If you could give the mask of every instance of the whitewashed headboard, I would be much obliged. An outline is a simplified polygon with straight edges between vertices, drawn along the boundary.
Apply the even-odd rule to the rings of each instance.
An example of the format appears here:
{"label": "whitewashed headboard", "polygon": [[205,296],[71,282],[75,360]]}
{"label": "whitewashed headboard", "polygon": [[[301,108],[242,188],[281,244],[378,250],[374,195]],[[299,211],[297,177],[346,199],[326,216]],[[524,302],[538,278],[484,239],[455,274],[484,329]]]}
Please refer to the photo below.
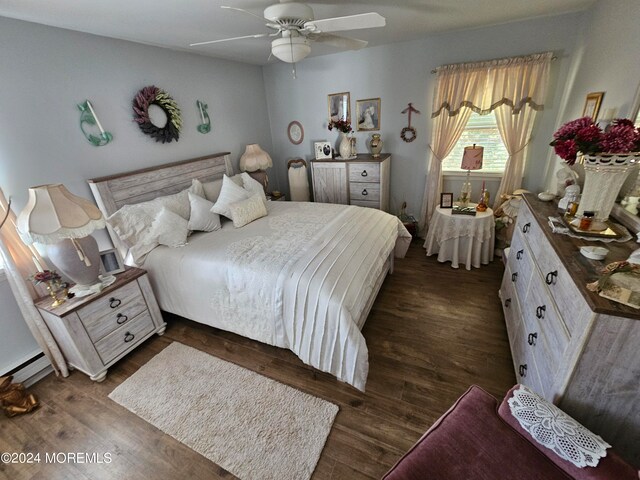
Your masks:
{"label": "whitewashed headboard", "polygon": [[[229,151],[157,166],[88,180],[89,185],[98,206],[106,218],[125,205],[139,203],[150,200],[160,196],[168,195],[182,191],[190,186],[194,178],[206,182],[222,178],[223,174],[233,175]],[[108,225],[109,233],[114,244],[124,256],[124,247]]]}

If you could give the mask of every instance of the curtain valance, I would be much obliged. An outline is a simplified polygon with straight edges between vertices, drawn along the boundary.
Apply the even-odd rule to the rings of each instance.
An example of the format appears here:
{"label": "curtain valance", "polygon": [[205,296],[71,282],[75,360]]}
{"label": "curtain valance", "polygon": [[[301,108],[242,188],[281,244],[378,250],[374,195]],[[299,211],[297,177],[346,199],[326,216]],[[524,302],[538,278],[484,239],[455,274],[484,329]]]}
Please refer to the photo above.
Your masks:
{"label": "curtain valance", "polygon": [[462,107],[466,107],[472,111],[482,115],[487,114],[503,105],[507,105],[513,114],[518,114],[526,104],[534,110],[543,110],[550,64],[553,57],[552,52],[479,62],[446,65],[436,68],[437,81],[432,112],[432,119],[445,112],[450,116],[458,115]]}

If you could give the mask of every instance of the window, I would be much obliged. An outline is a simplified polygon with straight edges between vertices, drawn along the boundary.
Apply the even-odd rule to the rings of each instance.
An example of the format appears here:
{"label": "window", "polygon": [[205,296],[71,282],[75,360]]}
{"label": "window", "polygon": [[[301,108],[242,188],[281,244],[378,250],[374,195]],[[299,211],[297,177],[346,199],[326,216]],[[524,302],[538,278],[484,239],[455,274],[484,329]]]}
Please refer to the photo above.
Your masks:
{"label": "window", "polygon": [[443,171],[448,172],[467,172],[460,169],[464,147],[476,144],[484,147],[483,166],[479,172],[488,173],[503,173],[508,157],[508,153],[503,143],[498,130],[494,114],[482,115],[472,113],[466,126],[459,140],[449,155],[443,161]]}

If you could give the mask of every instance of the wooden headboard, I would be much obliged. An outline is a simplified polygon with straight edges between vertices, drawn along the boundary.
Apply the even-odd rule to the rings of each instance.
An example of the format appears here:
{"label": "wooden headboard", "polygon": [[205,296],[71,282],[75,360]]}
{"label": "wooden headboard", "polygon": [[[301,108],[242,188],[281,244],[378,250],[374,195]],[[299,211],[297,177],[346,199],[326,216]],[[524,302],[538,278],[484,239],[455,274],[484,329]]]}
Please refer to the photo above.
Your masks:
{"label": "wooden headboard", "polygon": [[[106,218],[125,205],[144,202],[160,196],[168,195],[179,192],[191,186],[192,179],[199,179],[202,183],[222,178],[223,174],[233,175],[229,151],[210,155],[132,171],[88,180],[89,185],[98,206]],[[108,227],[109,233],[115,246],[123,253],[123,246],[113,231]]]}

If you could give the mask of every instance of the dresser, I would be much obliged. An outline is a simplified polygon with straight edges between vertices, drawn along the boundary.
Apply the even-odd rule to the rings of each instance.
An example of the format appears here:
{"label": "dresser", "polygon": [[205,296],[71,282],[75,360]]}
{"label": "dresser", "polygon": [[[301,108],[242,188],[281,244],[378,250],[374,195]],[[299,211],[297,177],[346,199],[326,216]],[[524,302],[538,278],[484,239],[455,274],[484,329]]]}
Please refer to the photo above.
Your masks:
{"label": "dresser", "polygon": [[45,297],[36,302],[36,306],[60,347],[68,364],[90,376],[92,380],[99,382],[105,379],[108,368],[155,333],[162,335],[167,328],[151,288],[146,271],[138,268],[129,268],[116,276],[116,282],[97,294],[70,299],[58,307],[51,307],[51,297]]}
{"label": "dresser", "polygon": [[358,154],[356,159],[345,161],[338,161],[329,159],[311,160],[311,166],[314,202],[345,204],[376,208],[389,212],[389,190],[391,154],[382,154],[377,158],[367,154]]}
{"label": "dresser", "polygon": [[590,260],[580,254],[579,247],[585,245],[603,245],[553,233],[548,223],[548,217],[559,215],[556,204],[538,201],[532,194],[524,194],[499,294],[502,303],[517,380],[535,390],[612,444],[620,454],[633,464],[640,465],[640,311],[604,298],[586,288],[586,284],[597,279],[600,269],[610,262],[624,259],[640,245],[634,242],[605,244],[610,251],[605,261]]}

